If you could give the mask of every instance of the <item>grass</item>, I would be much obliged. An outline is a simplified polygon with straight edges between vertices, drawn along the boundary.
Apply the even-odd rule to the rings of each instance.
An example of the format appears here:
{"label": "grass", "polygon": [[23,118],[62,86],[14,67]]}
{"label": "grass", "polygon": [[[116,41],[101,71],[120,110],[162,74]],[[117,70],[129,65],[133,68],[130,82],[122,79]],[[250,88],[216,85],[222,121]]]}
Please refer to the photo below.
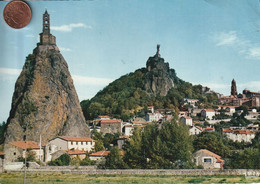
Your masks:
{"label": "grass", "polygon": [[[98,175],[76,174],[49,173],[27,173],[26,183],[35,184],[91,184],[95,183],[104,184],[114,184],[118,183],[127,184],[133,184],[137,183],[148,184],[154,184],[181,183],[260,183],[260,177],[231,176],[227,175],[205,176],[190,176],[186,175],[184,176],[162,175]],[[12,173],[4,173],[0,174],[0,184],[23,184],[23,173]]]}

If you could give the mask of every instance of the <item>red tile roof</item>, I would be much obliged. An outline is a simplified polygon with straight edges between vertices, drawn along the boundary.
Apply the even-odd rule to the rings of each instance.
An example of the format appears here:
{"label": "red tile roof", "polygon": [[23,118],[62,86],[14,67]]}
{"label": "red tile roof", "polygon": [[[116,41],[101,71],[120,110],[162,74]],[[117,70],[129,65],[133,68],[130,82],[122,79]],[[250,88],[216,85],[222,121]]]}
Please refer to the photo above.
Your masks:
{"label": "red tile roof", "polygon": [[202,131],[203,131],[203,128],[199,126],[194,126],[197,128]]}
{"label": "red tile roof", "polygon": [[205,149],[200,150],[203,151],[203,152],[208,154],[216,158],[217,159],[217,163],[222,163],[225,161],[220,158],[222,157],[206,149]]}
{"label": "red tile roof", "polygon": [[109,156],[107,155],[111,152],[109,151],[100,151],[90,154],[90,156],[101,157]]}
{"label": "red tile roof", "polygon": [[74,150],[67,150],[66,152],[70,155],[79,155],[86,154],[86,152],[81,150],[76,149]]}
{"label": "red tile roof", "polygon": [[40,147],[36,142],[30,141],[17,141],[15,142],[11,142],[10,144],[19,148],[26,149],[26,148],[29,149],[29,148],[34,149],[40,149]]}
{"label": "red tile roof", "polygon": [[94,140],[88,137],[76,137],[62,136],[57,137],[67,141],[71,141],[86,142],[90,142],[94,141]]}
{"label": "red tile roof", "polygon": [[0,155],[5,155],[4,152],[0,152]]}
{"label": "red tile roof", "polygon": [[187,116],[183,117],[186,119],[193,119],[191,117]]}
{"label": "red tile roof", "polygon": [[256,132],[249,130],[238,130],[226,129],[222,129],[222,132],[226,133],[241,134],[248,134],[246,135],[252,134],[256,134]]}
{"label": "red tile roof", "polygon": [[204,111],[209,112],[215,112],[215,110],[213,109],[204,109]]}
{"label": "red tile roof", "polygon": [[105,120],[101,120],[101,124],[108,123],[108,124],[115,123],[120,123],[123,121],[119,119],[103,119]]}
{"label": "red tile roof", "polygon": [[232,133],[232,130],[230,129],[223,129],[222,131],[225,133]]}

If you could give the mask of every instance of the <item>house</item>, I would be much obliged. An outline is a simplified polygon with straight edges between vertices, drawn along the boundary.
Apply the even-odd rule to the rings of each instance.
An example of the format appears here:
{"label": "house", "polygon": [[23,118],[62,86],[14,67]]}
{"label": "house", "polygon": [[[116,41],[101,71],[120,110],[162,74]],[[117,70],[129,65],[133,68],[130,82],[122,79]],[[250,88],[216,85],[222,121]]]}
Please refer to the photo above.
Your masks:
{"label": "house", "polygon": [[123,145],[124,145],[125,141],[129,140],[129,136],[120,136],[117,140],[117,144],[119,149],[122,149]]}
{"label": "house", "polygon": [[193,154],[194,161],[197,166],[203,166],[204,169],[223,169],[224,160],[221,159],[221,156],[218,155],[210,151],[205,149],[201,149]]}
{"label": "house", "polygon": [[228,138],[234,141],[242,142],[242,141],[251,143],[252,139],[254,139],[256,135],[256,131],[254,131],[246,129],[233,129],[227,128],[229,129],[222,129],[222,133],[226,135],[227,137]]}
{"label": "house", "polygon": [[202,131],[203,133],[203,128],[202,128],[199,126],[192,126],[189,130],[189,135],[197,135],[201,133]]}
{"label": "house", "polygon": [[187,116],[188,115],[188,111],[179,111],[179,117]]}
{"label": "house", "polygon": [[147,113],[146,115],[146,119],[149,123],[150,122],[156,121],[156,122],[160,120],[163,116],[161,113],[157,112],[153,113]]}
{"label": "house", "polygon": [[[99,151],[94,153],[93,153],[89,155],[90,160],[95,160],[96,161],[100,160],[105,159],[105,157],[109,155],[110,151]],[[120,155],[123,156],[124,152],[122,151],[120,151]]]}
{"label": "house", "polygon": [[122,120],[118,119],[104,119],[103,121],[102,119],[100,123],[101,127],[100,131],[105,135],[106,133],[110,133],[112,134],[117,133],[121,134],[122,132]]}
{"label": "house", "polygon": [[150,113],[154,113],[154,106],[148,106],[147,109]]}
{"label": "house", "polygon": [[77,150],[71,149],[73,150],[66,150],[66,152],[71,158],[78,157],[82,160],[83,159],[86,157],[86,153],[88,152],[80,150],[75,149]]}
{"label": "house", "polygon": [[193,107],[195,107],[197,102],[200,100],[197,99],[184,99],[184,104],[186,105],[187,104]]}
{"label": "house", "polygon": [[180,118],[181,122],[182,122],[186,125],[188,126],[192,126],[192,118],[188,116],[185,116]]}
{"label": "house", "polygon": [[79,151],[89,152],[93,150],[95,145],[95,141],[93,139],[86,137],[77,137],[59,136],[61,137],[57,137],[49,141],[47,145],[45,147],[45,161],[47,162],[52,160],[52,154],[60,150],[66,151],[69,150],[81,150]]}
{"label": "house", "polygon": [[6,160],[11,161],[9,162],[14,162],[20,157],[25,158],[26,154],[26,149],[27,151],[29,150],[35,152],[35,156],[36,160],[42,160],[43,158],[43,149],[40,149],[40,147],[36,142],[30,141],[14,141],[16,142],[12,142],[7,145],[6,144],[5,150],[5,154]]}
{"label": "house", "polygon": [[126,136],[131,136],[133,133],[134,129],[134,125],[132,124],[128,124],[123,127],[123,131]]}
{"label": "house", "polygon": [[201,112],[201,116],[205,118],[206,119],[212,120],[215,115],[215,110],[213,109],[203,109]]}
{"label": "house", "polygon": [[90,160],[95,160],[95,161],[103,159],[107,156],[109,156],[107,155],[111,152],[109,151],[100,151],[93,153],[89,155]]}

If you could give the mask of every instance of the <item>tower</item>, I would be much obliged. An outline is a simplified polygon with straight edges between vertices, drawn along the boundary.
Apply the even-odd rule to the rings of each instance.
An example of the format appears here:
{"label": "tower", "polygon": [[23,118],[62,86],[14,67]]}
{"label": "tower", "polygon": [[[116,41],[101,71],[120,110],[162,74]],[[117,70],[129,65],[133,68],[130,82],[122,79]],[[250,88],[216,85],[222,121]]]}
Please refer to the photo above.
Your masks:
{"label": "tower", "polygon": [[47,9],[43,15],[43,33],[46,34],[50,34],[50,17],[47,11]]}
{"label": "tower", "polygon": [[50,32],[50,16],[47,11],[47,9],[43,15],[43,31],[40,35],[40,45],[56,45],[56,40],[55,36],[53,36]]}
{"label": "tower", "polygon": [[237,92],[236,81],[233,79],[231,83],[231,95],[233,96],[237,96]]}

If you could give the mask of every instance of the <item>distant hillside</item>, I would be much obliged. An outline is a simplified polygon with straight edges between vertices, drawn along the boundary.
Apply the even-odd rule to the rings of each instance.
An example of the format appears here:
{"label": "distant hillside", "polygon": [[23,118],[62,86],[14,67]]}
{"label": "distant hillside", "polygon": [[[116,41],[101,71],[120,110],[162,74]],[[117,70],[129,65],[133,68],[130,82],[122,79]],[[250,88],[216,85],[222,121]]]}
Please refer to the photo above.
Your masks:
{"label": "distant hillside", "polygon": [[90,100],[82,100],[81,105],[86,120],[90,120],[95,118],[99,115],[108,115],[126,120],[136,115],[140,116],[144,116],[148,106],[152,105],[156,108],[174,108],[178,110],[182,103],[184,98],[196,98],[205,103],[210,102],[216,102],[217,98],[215,94],[204,94],[202,85],[198,85],[194,86],[190,83],[183,81],[177,77],[174,69],[170,69],[168,63],[164,62],[164,59],[160,57],[159,50],[158,47],[155,56],[149,58],[146,64],[146,68],[142,68],[123,76],[109,84],[109,85],[99,92]]}

